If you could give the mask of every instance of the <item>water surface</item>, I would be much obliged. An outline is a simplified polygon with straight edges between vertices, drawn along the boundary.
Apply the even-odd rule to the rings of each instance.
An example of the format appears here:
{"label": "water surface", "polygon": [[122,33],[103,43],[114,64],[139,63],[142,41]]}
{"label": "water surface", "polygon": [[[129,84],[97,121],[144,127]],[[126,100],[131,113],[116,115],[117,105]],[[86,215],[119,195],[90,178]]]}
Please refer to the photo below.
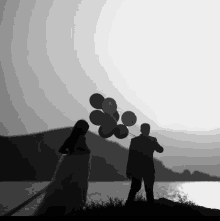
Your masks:
{"label": "water surface", "polygon": [[[165,196],[164,197],[177,201],[177,197],[174,197],[175,193],[178,193],[183,196],[187,196],[188,200],[205,207],[212,208],[220,209],[220,182],[155,182],[154,189],[155,199]],[[35,194],[51,182],[2,182],[0,185],[0,215],[1,215],[17,206]],[[88,192],[88,202],[92,200],[95,201],[107,201],[109,197],[117,197],[124,200],[127,198],[130,186],[130,182],[90,182]],[[16,214],[14,216],[26,216],[31,215],[38,206],[42,200],[45,194],[43,194],[34,200],[28,205]],[[145,197],[144,187],[142,184],[142,188],[139,193]]]}

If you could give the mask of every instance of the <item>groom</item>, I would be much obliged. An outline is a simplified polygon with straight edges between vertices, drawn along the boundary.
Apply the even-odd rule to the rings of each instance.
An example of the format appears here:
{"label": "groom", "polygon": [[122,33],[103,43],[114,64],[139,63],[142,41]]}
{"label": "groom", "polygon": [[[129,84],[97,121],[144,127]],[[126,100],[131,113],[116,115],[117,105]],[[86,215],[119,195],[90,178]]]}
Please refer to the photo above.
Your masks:
{"label": "groom", "polygon": [[126,174],[129,179],[131,179],[131,188],[125,205],[129,205],[133,201],[135,197],[137,192],[141,189],[142,181],[143,177],[144,182],[147,199],[148,203],[153,204],[154,202],[154,198],[153,187],[155,179],[155,170],[154,166],[153,155],[154,151],[161,153],[164,151],[163,147],[158,144],[156,138],[149,136],[150,130],[150,125],[146,123],[141,125],[141,134],[137,137],[131,139],[131,144],[130,144],[128,160]]}

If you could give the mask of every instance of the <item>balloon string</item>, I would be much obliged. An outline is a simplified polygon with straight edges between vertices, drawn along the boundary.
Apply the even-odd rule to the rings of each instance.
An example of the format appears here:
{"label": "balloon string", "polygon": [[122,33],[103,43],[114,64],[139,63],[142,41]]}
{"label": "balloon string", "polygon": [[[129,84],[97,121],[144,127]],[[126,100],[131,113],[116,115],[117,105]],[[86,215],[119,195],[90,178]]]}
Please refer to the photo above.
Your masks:
{"label": "balloon string", "polygon": [[136,137],[134,134],[130,133],[128,134],[131,135],[134,137]]}
{"label": "balloon string", "polygon": [[124,112],[121,108],[117,108],[119,110],[121,111],[119,112]]}

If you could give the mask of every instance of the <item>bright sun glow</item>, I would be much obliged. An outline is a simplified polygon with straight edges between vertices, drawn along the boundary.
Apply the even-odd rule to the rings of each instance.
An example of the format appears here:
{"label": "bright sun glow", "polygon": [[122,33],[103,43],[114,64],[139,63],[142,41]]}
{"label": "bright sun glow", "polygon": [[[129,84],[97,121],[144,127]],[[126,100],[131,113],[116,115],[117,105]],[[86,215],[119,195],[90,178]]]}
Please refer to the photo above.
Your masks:
{"label": "bright sun glow", "polygon": [[179,124],[183,129],[193,130],[207,130],[216,128],[220,126],[220,106],[218,101],[220,92],[219,87],[220,74],[219,55],[220,47],[220,31],[219,27],[220,23],[219,7],[220,5],[218,1],[180,1],[138,1],[133,1],[125,0],[117,11],[112,23],[108,38],[108,52],[110,57],[122,75],[128,87],[137,93],[138,97],[146,104],[146,110],[142,110],[143,113],[150,107],[155,112],[159,126],[169,128]]}

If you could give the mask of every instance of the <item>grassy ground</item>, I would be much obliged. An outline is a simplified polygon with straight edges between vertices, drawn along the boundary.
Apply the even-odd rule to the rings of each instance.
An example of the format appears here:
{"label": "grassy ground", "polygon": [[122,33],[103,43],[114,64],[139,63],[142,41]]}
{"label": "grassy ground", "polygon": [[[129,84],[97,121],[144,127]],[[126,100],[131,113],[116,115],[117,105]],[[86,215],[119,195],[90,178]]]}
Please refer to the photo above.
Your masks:
{"label": "grassy ground", "polygon": [[145,199],[141,196],[138,196],[135,200],[131,206],[125,206],[123,200],[116,198],[111,198],[106,202],[101,201],[99,202],[91,202],[82,210],[77,212],[75,215],[82,216],[220,216],[220,210],[207,208],[196,205],[194,203],[187,201],[187,198],[182,196],[178,195],[178,201],[176,202],[169,200],[165,198],[160,198],[155,201],[153,206],[149,205]]}

